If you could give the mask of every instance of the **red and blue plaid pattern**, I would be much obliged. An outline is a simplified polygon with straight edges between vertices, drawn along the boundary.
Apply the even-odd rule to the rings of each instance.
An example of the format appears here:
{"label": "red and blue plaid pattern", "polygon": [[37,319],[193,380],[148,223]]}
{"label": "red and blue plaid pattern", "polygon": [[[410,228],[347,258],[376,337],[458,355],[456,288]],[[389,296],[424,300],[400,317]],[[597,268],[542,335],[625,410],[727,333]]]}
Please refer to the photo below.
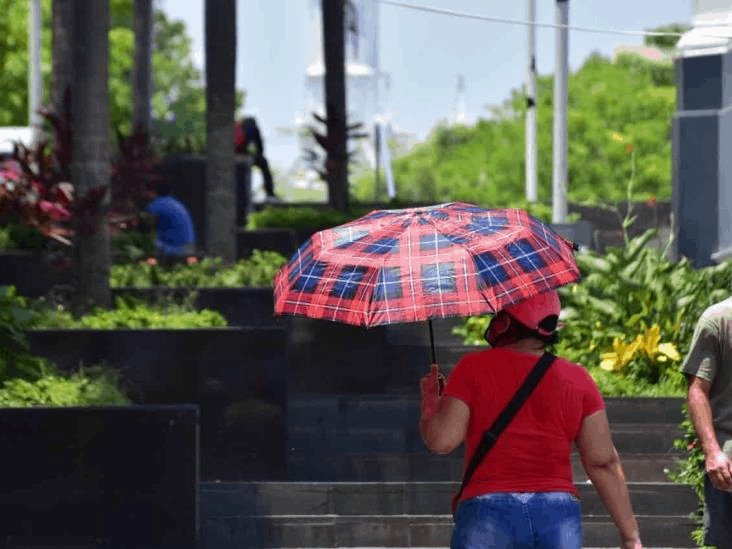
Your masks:
{"label": "red and blue plaid pattern", "polygon": [[437,206],[396,210],[377,210],[349,223],[316,233],[295,254],[275,277],[275,314],[304,316],[368,327],[394,323],[422,321],[432,318],[479,315],[494,312],[532,296],[579,280],[580,273],[574,259],[572,244],[556,233],[547,225],[520,209],[485,209],[466,203],[450,203]]}

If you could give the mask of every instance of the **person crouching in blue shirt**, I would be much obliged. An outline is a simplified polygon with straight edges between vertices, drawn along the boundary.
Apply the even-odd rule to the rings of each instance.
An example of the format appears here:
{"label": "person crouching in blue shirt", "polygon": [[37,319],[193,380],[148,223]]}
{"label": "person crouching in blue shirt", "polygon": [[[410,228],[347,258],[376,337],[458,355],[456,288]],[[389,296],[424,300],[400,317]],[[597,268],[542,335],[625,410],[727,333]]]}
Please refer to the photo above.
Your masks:
{"label": "person crouching in blue shirt", "polygon": [[170,195],[170,186],[165,183],[159,183],[156,188],[157,197],[148,205],[147,212],[155,218],[156,234],[155,246],[158,255],[165,256],[186,256],[195,252],[195,232],[190,214],[186,207],[178,200]]}

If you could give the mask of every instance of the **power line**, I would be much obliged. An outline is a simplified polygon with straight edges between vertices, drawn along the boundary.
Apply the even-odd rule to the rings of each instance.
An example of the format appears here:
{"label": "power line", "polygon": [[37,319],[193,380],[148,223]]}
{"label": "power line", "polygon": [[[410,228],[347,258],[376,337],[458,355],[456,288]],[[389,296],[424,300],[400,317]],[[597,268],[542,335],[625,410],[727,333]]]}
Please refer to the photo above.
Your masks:
{"label": "power line", "polygon": [[650,36],[681,37],[684,33],[674,32],[650,31],[641,30],[619,29],[565,25],[561,25],[554,23],[544,23],[525,20],[482,15],[464,12],[460,12],[447,9],[425,6],[393,0],[376,0],[382,4],[425,12],[439,14],[468,19],[528,26],[533,24],[538,27],[553,28],[565,28],[576,31],[609,34],[613,34],[637,36]]}

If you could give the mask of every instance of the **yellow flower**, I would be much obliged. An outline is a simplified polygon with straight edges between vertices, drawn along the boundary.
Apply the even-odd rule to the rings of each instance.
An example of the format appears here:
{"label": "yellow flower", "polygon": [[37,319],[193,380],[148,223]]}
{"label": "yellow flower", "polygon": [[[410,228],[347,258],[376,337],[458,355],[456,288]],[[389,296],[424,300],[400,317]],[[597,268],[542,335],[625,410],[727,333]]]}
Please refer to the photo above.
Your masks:
{"label": "yellow flower", "polygon": [[607,371],[617,371],[623,369],[626,365],[632,361],[639,349],[641,341],[640,337],[636,337],[631,343],[625,343],[624,339],[619,338],[615,338],[613,342],[613,351],[601,355],[600,367]]}
{"label": "yellow flower", "polygon": [[655,324],[644,331],[641,337],[641,350],[650,358],[654,358],[658,351],[658,346],[660,342],[660,326]]}
{"label": "yellow flower", "polygon": [[614,132],[611,134],[611,138],[615,141],[619,143],[625,142],[624,141],[624,137],[620,134],[616,132]]}
{"label": "yellow flower", "polygon": [[681,360],[681,356],[673,343],[661,343],[658,348],[660,354],[659,359],[667,357],[673,361],[677,361]]}
{"label": "yellow flower", "polygon": [[649,358],[663,362],[669,359],[673,361],[679,361],[681,357],[673,343],[661,343],[660,325],[654,324],[643,333],[641,337],[642,341],[641,349]]}

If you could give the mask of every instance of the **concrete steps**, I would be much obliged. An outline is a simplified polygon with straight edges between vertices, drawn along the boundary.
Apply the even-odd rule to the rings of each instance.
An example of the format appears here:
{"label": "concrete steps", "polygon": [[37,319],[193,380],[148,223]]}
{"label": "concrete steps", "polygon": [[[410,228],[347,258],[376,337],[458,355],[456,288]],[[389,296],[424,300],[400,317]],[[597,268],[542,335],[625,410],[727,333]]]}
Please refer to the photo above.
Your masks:
{"label": "concrete steps", "polygon": [[[433,456],[425,448],[418,434],[419,400],[416,387],[395,390],[389,394],[291,394],[288,403],[288,477],[292,482],[202,483],[200,504],[201,514],[202,549],[237,547],[323,548],[328,547],[413,548],[448,547],[453,525],[449,510],[450,495],[455,491],[462,469],[462,448],[447,456]],[[621,455],[635,510],[640,521],[645,547],[691,548],[690,534],[693,528],[690,516],[697,506],[692,489],[668,482],[666,472],[681,456],[673,447],[681,418],[681,399],[606,399],[606,404],[615,443]],[[574,477],[582,500],[585,547],[618,547],[616,528],[587,478],[577,456],[573,456]]]}
{"label": "concrete steps", "polygon": [[[452,519],[448,509],[450,496],[458,486],[453,482],[436,483],[406,482],[402,483],[239,483],[203,484],[201,494],[203,548],[223,547],[235,540],[251,540],[252,547],[448,547],[452,528]],[[692,547],[687,540],[692,527],[691,521],[686,517],[689,507],[695,506],[695,496],[689,487],[660,483],[629,483],[633,506],[639,510],[639,519],[647,547]],[[599,547],[617,545],[617,534],[592,486],[578,484],[583,506],[584,544]]]}
{"label": "concrete steps", "polygon": [[[329,481],[344,481],[348,480],[363,482],[386,481],[453,481],[461,477],[463,464],[462,449],[448,456],[436,456],[424,450],[418,453],[392,454],[349,454],[334,456],[326,462],[318,457],[290,455],[288,469],[290,478]],[[636,482],[667,482],[666,471],[672,469],[680,458],[680,454],[631,453],[633,454],[621,454],[626,480]],[[574,479],[580,483],[588,479],[577,455],[572,455],[572,462]]]}

